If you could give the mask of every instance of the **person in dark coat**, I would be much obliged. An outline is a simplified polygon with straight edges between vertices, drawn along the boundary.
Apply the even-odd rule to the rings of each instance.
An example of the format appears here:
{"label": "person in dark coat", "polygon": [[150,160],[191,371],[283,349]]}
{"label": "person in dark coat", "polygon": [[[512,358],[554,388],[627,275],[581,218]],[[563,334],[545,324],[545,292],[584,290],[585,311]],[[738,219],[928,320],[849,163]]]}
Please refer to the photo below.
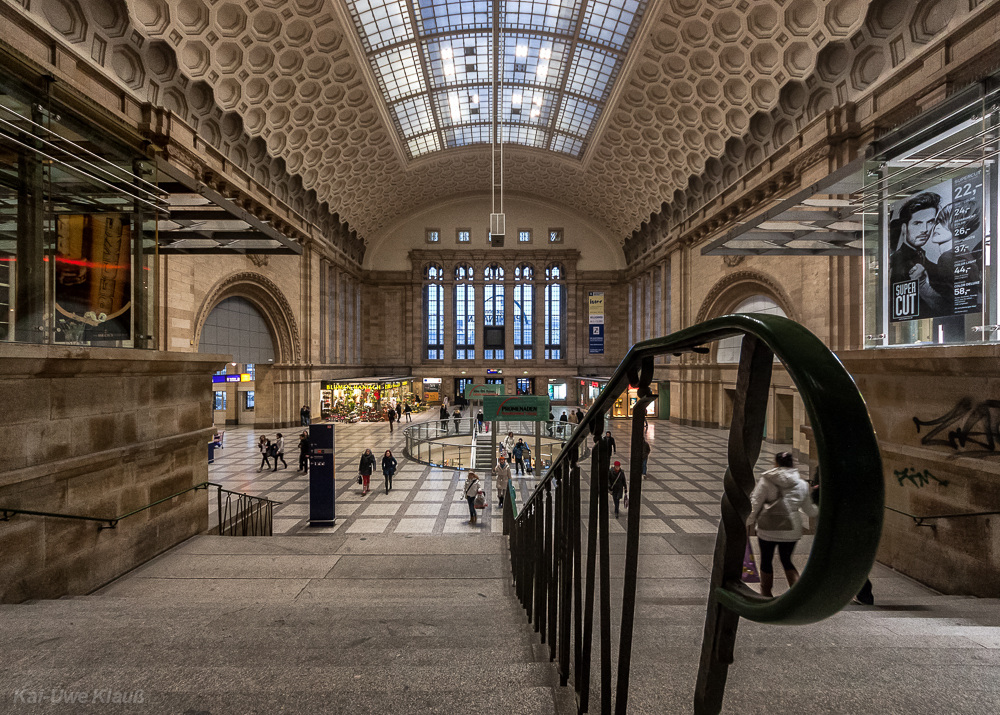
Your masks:
{"label": "person in dark coat", "polygon": [[304,472],[308,471],[308,461],[311,445],[308,434],[307,432],[303,431],[300,436],[300,439],[298,444],[299,452],[299,471]]}
{"label": "person in dark coat", "polygon": [[449,414],[448,410],[446,406],[442,405],[439,411],[439,417],[442,431],[446,434],[448,433],[448,420]]}
{"label": "person in dark coat", "polygon": [[405,406],[405,416],[407,422],[412,422],[412,408],[408,402]]}
{"label": "person in dark coat", "polygon": [[362,483],[363,487],[362,496],[366,495],[370,488],[370,478],[376,466],[375,459],[370,449],[366,449],[361,458],[359,466],[359,474],[362,478]]}
{"label": "person in dark coat", "polygon": [[394,424],[396,417],[395,410],[390,407],[386,412],[386,414],[390,429],[390,433],[392,433]]}
{"label": "person in dark coat", "polygon": [[457,405],[452,415],[455,427],[456,434],[458,434],[460,430],[461,410]]}
{"label": "person in dark coat", "polygon": [[621,468],[621,462],[615,461],[612,467],[609,471],[608,477],[609,489],[613,497],[615,509],[615,518],[619,517],[619,505],[622,498],[628,492],[626,474]]}
{"label": "person in dark coat", "polygon": [[382,460],[381,466],[385,481],[385,493],[388,494],[392,487],[392,478],[396,470],[397,463],[390,450],[386,450]]}
{"label": "person in dark coat", "polygon": [[612,454],[616,454],[616,443],[614,438],[610,430],[605,433],[605,438],[607,441],[611,450]]}
{"label": "person in dark coat", "polygon": [[396,423],[402,423],[402,406],[400,402],[397,402],[395,410],[396,414]]}

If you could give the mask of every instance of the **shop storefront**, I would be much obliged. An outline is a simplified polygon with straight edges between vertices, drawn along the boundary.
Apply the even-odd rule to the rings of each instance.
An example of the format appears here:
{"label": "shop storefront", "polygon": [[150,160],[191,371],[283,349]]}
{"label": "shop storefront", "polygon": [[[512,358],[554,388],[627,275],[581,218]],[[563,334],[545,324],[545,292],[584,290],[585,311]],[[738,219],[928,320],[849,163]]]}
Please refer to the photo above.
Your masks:
{"label": "shop storefront", "polygon": [[[617,418],[630,418],[633,414],[633,408],[638,398],[636,388],[629,388],[615,403],[612,410],[612,417]],[[651,387],[654,394],[654,398],[647,406],[646,413],[649,418],[656,418],[658,414],[658,402],[657,385],[654,383]]]}
{"label": "shop storefront", "polygon": [[608,383],[608,378],[587,377],[579,376],[575,379],[577,382],[577,404],[585,410],[589,408],[597,398],[600,393]]}
{"label": "shop storefront", "polygon": [[370,378],[351,380],[322,382],[320,393],[321,419],[326,420],[356,422],[360,421],[371,422],[384,421],[385,411],[399,402],[414,404],[417,398],[413,391],[413,378],[396,378]]}

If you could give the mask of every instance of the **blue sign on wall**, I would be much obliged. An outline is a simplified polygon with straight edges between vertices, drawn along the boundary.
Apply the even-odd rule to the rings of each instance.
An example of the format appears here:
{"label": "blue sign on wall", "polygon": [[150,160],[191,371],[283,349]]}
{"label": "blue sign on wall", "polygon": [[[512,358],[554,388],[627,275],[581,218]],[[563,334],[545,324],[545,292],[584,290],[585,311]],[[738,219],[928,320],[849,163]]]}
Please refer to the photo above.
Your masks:
{"label": "blue sign on wall", "polygon": [[604,330],[605,326],[602,324],[589,324],[589,354],[604,354]]}

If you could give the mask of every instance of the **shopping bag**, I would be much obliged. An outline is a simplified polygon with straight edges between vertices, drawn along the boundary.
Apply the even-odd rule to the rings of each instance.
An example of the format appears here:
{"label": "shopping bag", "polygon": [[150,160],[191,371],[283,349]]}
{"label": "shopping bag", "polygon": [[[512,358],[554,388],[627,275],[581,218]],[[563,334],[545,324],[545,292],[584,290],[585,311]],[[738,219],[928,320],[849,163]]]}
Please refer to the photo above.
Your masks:
{"label": "shopping bag", "polygon": [[748,540],[746,545],[745,554],[743,562],[742,575],[742,581],[745,583],[759,583],[760,579],[758,570],[753,551]]}
{"label": "shopping bag", "polygon": [[626,510],[629,508],[629,498],[627,494],[625,494],[623,500],[623,505]]}
{"label": "shopping bag", "polygon": [[474,503],[474,508],[478,509],[482,509],[486,508],[488,503],[485,492],[481,490],[479,490],[475,498]]}

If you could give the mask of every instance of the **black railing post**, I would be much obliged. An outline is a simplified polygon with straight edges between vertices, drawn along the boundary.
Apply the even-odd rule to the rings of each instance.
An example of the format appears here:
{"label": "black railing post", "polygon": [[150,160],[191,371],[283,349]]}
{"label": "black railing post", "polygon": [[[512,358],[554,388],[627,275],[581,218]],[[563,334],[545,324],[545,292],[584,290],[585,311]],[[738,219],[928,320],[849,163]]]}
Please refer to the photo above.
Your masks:
{"label": "black railing post", "polygon": [[583,616],[583,643],[580,696],[580,712],[588,712],[590,695],[594,612],[600,505],[599,501],[603,498],[605,503],[604,511],[606,516],[606,494],[602,494],[602,484],[607,478],[601,479],[602,465],[605,476],[610,458],[610,445],[603,439],[604,425],[603,415],[597,415],[594,425],[594,448],[592,454],[592,468],[590,482],[590,504],[588,525],[587,574],[586,592]]}
{"label": "black railing post", "polygon": [[[536,589],[536,631],[540,633],[542,643],[546,642],[548,579],[551,568],[551,554],[546,537],[546,532],[551,537],[551,531],[548,525],[548,518],[550,511],[544,499],[540,499],[538,503],[538,519],[537,532],[539,556],[537,560],[536,576],[537,580]],[[546,490],[549,502],[551,502],[551,482],[546,482]]]}
{"label": "black railing post", "polygon": [[642,457],[645,440],[646,408],[652,401],[653,397],[649,387],[653,374],[653,358],[643,360],[641,376],[634,371],[630,372],[630,384],[637,386],[637,401],[633,407],[630,455],[630,502],[627,517],[627,530],[618,660],[617,685],[615,701],[615,711],[617,715],[625,715],[628,701],[637,579],[643,470]]}
{"label": "black railing post", "polygon": [[746,520],[750,512],[749,495],[755,484],[753,469],[759,455],[764,433],[768,393],[770,385],[774,353],[761,341],[750,334],[743,337],[737,380],[736,398],[729,436],[727,470],[724,479],[724,495],[722,501],[722,519],[717,537],[701,657],[694,702],[696,715],[717,715],[721,710],[729,666],[732,662],[739,616],[719,603],[715,592],[727,583],[740,583],[747,539]]}
{"label": "black railing post", "polygon": [[610,540],[608,492],[609,483],[608,472],[610,468],[610,446],[606,437],[602,440],[601,463],[598,475],[599,479],[599,528],[600,568],[600,631],[601,663],[601,713],[610,713],[612,704],[611,631],[610,557]]}
{"label": "black railing post", "polygon": [[572,476],[572,523],[573,571],[574,658],[574,682],[575,690],[578,694],[581,689],[580,675],[582,666],[583,621],[582,617],[583,601],[583,587],[581,533],[581,483],[582,477],[580,465],[574,465]]}
{"label": "black railing post", "polygon": [[572,475],[576,468],[576,458],[571,458],[570,463],[563,466],[563,478],[560,491],[562,495],[561,503],[562,525],[560,532],[562,559],[560,568],[561,580],[559,619],[558,633],[559,637],[559,662],[560,684],[564,687],[568,682],[570,658],[570,631],[572,603],[573,555],[572,533],[573,517],[572,509],[573,479]]}
{"label": "black railing post", "polygon": [[[549,647],[550,662],[555,658],[557,617],[558,571],[558,554],[556,541],[557,512],[553,505],[552,488],[547,488],[546,493],[546,536],[547,600],[548,608],[545,633]],[[557,500],[560,486],[557,480],[549,480],[548,484],[555,486]]]}

